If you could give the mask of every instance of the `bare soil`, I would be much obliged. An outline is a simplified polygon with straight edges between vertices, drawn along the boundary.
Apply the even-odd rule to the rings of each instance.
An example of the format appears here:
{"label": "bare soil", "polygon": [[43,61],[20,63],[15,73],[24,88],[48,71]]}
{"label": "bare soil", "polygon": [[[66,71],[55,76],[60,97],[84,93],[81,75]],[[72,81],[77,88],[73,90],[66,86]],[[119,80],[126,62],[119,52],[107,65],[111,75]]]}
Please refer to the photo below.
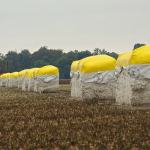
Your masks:
{"label": "bare soil", "polygon": [[124,109],[114,106],[106,104],[92,103],[88,103],[70,98],[70,89],[69,85],[61,85],[61,87],[56,91],[52,93],[45,93],[41,94],[29,92],[23,92],[17,89],[0,88],[0,149],[18,149],[22,150],[31,149],[40,149],[38,150],[47,149],[53,149],[57,150],[62,149],[76,150],[80,149],[87,150],[89,149],[94,150],[112,150],[110,149],[119,150],[150,150],[150,109]]}

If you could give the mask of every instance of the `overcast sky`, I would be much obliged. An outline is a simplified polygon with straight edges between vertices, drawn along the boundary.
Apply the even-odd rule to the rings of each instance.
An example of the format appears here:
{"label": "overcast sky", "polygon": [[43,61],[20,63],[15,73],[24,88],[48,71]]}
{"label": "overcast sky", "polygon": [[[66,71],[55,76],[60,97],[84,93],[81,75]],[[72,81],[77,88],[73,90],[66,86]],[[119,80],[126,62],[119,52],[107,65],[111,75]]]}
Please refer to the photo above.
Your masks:
{"label": "overcast sky", "polygon": [[42,46],[47,46],[50,48],[59,48],[64,49],[67,51],[76,49],[81,50],[99,48],[105,48],[108,50],[119,52],[132,49],[134,44],[138,42],[150,43],[150,0],[0,0],[0,53],[6,53],[10,50],[14,50],[19,51],[23,49],[28,49],[32,52],[37,50]]}

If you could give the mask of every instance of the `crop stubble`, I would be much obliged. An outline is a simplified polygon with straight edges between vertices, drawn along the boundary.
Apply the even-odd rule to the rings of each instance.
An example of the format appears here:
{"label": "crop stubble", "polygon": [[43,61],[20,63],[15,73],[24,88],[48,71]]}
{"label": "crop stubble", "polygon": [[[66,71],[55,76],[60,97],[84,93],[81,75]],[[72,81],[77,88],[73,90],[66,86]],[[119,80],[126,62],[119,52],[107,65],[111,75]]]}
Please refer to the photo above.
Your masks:
{"label": "crop stubble", "polygon": [[141,149],[150,149],[150,109],[143,110],[123,109],[116,106],[112,106],[95,103],[88,103],[70,98],[70,87],[67,85],[61,85],[60,89],[52,93],[47,93],[41,94],[29,92],[22,92],[16,89],[1,88],[0,91],[0,149],[56,149],[54,150],[65,149],[75,150],[82,149],[116,149],[130,149],[134,150]]}

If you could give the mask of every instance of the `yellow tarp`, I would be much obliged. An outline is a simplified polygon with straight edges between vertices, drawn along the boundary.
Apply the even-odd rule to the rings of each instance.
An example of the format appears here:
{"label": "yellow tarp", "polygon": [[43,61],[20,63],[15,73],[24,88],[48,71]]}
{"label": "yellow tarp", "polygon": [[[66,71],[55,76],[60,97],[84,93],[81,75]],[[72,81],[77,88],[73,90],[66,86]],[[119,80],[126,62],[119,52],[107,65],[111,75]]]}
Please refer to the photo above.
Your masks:
{"label": "yellow tarp", "polygon": [[57,67],[50,65],[46,66],[45,66],[41,68],[40,67],[36,73],[36,76],[51,75],[58,75],[59,73],[59,69]]}
{"label": "yellow tarp", "polygon": [[6,78],[6,79],[10,77],[10,73],[4,73],[6,74],[2,74],[0,77],[1,78]]}
{"label": "yellow tarp", "polygon": [[34,70],[32,76],[32,77],[36,77],[37,73],[39,69],[40,68],[34,68]]}
{"label": "yellow tarp", "polygon": [[18,72],[19,77],[25,77],[27,73],[28,69],[24,69],[26,70],[21,70],[23,71]]}
{"label": "yellow tarp", "polygon": [[134,50],[133,51],[132,56],[130,60],[130,64],[150,64],[150,45],[145,45],[147,46],[143,46]]}
{"label": "yellow tarp", "polygon": [[30,78],[34,78],[36,73],[37,72],[39,68],[31,68],[33,69],[28,69],[26,75],[26,77]]}
{"label": "yellow tarp", "polygon": [[71,65],[71,71],[73,72],[77,72],[78,70],[79,61],[77,60],[78,61],[73,61]]}
{"label": "yellow tarp", "polygon": [[4,75],[3,73],[2,75],[0,75],[1,80],[2,79]]}
{"label": "yellow tarp", "polygon": [[114,59],[114,58],[107,55],[98,55],[94,56],[90,56],[85,58],[81,60],[80,59],[79,66],[79,71],[83,73],[89,73],[101,71],[105,71],[114,70],[115,68],[116,63],[116,59]]}
{"label": "yellow tarp", "polygon": [[10,78],[18,78],[19,76],[18,72],[12,72],[14,73],[10,73]]}
{"label": "yellow tarp", "polygon": [[120,54],[116,62],[116,67],[120,68],[121,67],[125,67],[129,65],[130,59],[132,55],[132,51],[127,51],[127,52]]}

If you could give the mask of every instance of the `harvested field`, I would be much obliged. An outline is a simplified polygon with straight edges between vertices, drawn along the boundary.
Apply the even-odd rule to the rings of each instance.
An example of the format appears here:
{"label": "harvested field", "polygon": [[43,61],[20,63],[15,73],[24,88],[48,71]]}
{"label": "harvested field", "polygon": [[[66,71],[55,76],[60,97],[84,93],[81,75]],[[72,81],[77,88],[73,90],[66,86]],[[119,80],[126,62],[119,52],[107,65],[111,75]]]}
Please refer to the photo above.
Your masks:
{"label": "harvested field", "polygon": [[61,79],[60,81],[59,79],[59,84],[62,84],[60,85],[65,84],[70,84],[71,80],[69,79]]}
{"label": "harvested field", "polygon": [[122,150],[134,150],[143,149],[147,150],[150,149],[150,109],[141,110],[127,109],[122,109],[116,106],[112,106],[95,103],[87,103],[70,98],[70,87],[67,85],[61,85],[60,89],[55,92],[51,93],[47,93],[41,94],[26,92],[21,92],[20,90],[14,89],[1,88],[0,91],[0,149],[21,149],[19,150],[28,149],[56,149],[54,150],[65,149],[76,150],[80,149],[103,150],[107,149]]}

